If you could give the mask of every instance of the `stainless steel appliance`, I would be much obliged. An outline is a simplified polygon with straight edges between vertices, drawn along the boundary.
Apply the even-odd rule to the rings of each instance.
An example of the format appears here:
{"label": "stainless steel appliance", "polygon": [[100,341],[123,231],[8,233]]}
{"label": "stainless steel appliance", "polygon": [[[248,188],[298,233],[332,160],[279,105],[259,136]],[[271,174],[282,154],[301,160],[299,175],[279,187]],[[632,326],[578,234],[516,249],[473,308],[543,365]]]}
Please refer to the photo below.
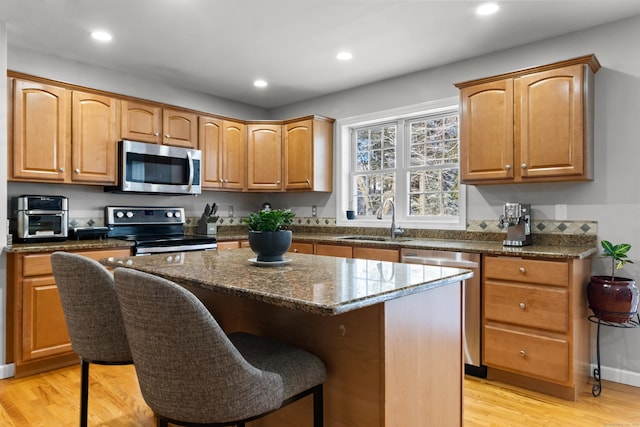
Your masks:
{"label": "stainless steel appliance", "polygon": [[118,142],[118,186],[106,186],[104,191],[115,192],[134,192],[156,194],[201,194],[201,161],[202,155],[201,150],[124,140]]}
{"label": "stainless steel appliance", "polygon": [[463,342],[465,373],[479,377],[486,377],[487,373],[486,368],[482,363],[482,308],[480,262],[480,254],[434,250],[420,250],[404,248],[401,251],[401,262],[436,266],[462,268],[473,271],[473,277],[464,281],[462,294],[463,302],[462,322],[463,326]]}
{"label": "stainless steel appliance", "polygon": [[501,225],[507,228],[507,237],[503,242],[503,246],[524,246],[532,244],[531,229],[531,208],[529,204],[511,203],[505,203],[503,213],[499,219]]}
{"label": "stainless steel appliance", "polygon": [[193,236],[185,235],[185,217],[184,208],[172,207],[109,206],[105,208],[105,225],[109,228],[106,236],[134,242],[134,255],[146,255],[156,253],[181,252],[199,250],[212,250],[217,248],[217,240],[213,237]]}
{"label": "stainless steel appliance", "polygon": [[10,231],[14,239],[18,242],[34,242],[63,241],[67,239],[68,233],[68,198],[63,196],[21,195],[11,199]]}

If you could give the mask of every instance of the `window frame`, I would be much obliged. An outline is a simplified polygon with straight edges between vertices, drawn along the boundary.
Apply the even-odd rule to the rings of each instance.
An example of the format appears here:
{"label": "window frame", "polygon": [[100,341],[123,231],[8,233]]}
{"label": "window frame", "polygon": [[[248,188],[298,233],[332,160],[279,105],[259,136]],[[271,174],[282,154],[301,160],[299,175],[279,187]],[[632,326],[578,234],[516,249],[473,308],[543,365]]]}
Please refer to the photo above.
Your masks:
{"label": "window frame", "polygon": [[[441,229],[462,230],[466,229],[466,186],[459,183],[459,216],[455,218],[446,217],[413,217],[409,215],[409,208],[408,179],[411,168],[408,162],[408,147],[404,143],[406,128],[406,122],[417,118],[449,111],[455,111],[459,114],[459,98],[453,97],[438,100],[341,119],[336,122],[337,135],[336,166],[337,175],[336,198],[336,226],[388,228],[391,222],[391,215],[384,215],[382,221],[370,216],[353,220],[346,219],[346,210],[350,209],[349,200],[353,200],[351,175],[351,170],[355,148],[351,143],[352,139],[352,132],[353,128],[377,125],[402,120],[402,125],[397,128],[398,142],[396,156],[396,192],[395,199],[397,208],[396,217],[396,223],[398,227],[421,229]],[[401,160],[403,168],[397,167]]]}

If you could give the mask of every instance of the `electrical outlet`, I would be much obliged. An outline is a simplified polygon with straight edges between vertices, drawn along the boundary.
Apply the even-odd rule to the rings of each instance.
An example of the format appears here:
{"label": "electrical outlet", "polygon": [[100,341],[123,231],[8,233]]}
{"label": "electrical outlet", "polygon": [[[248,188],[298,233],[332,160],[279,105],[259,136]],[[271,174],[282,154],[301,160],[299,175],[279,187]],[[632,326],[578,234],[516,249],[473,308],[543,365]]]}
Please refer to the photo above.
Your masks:
{"label": "electrical outlet", "polygon": [[312,211],[312,217],[317,217],[317,207],[318,206],[314,205],[312,207],[311,213]]}
{"label": "electrical outlet", "polygon": [[234,207],[233,205],[229,205],[228,212],[228,216],[231,218],[235,217],[234,216]]}

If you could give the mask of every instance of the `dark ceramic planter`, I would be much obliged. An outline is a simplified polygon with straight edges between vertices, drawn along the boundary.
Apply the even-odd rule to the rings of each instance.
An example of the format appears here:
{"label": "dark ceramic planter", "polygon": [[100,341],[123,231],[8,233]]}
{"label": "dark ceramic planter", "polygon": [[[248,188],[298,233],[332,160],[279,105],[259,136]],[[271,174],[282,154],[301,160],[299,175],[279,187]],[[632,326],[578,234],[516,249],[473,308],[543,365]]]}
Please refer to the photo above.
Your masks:
{"label": "dark ceramic planter", "polygon": [[639,296],[635,281],[627,278],[619,277],[604,276],[592,276],[587,288],[587,294],[590,307],[594,314],[602,320],[607,321],[621,323],[631,320],[638,310],[638,306]]}
{"label": "dark ceramic planter", "polygon": [[289,230],[280,230],[282,231],[274,232],[249,231],[249,243],[252,250],[257,256],[257,261],[262,262],[279,262],[284,260],[283,255],[287,252],[291,245],[292,239],[292,232]]}

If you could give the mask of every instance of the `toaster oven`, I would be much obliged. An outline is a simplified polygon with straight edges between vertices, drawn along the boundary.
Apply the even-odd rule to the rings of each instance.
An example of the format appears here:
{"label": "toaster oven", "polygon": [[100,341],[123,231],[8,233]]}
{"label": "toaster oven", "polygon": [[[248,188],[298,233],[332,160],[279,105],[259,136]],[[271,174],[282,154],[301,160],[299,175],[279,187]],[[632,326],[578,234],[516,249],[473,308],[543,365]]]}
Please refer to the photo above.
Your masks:
{"label": "toaster oven", "polygon": [[60,241],[67,240],[68,232],[68,198],[63,196],[20,195],[11,199],[11,209],[10,230],[16,242],[37,242]]}

